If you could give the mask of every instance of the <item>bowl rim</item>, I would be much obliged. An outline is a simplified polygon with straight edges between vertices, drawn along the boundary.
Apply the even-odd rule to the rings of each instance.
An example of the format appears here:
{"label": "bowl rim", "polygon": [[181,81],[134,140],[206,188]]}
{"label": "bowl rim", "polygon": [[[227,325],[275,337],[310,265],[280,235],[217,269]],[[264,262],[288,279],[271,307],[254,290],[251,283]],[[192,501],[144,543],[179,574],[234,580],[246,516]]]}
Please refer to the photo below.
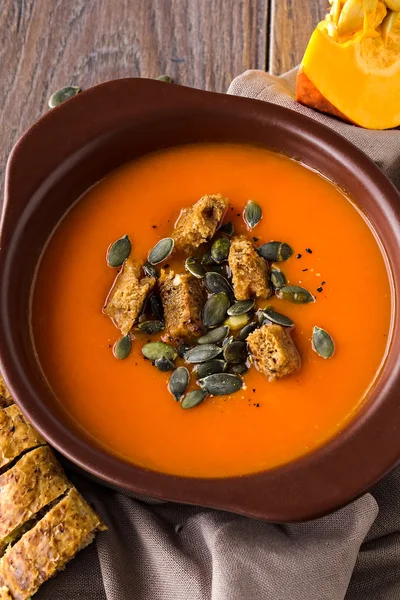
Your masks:
{"label": "bowl rim", "polygon": [[[293,522],[318,517],[344,505],[361,495],[400,462],[400,442],[395,425],[400,413],[397,390],[400,383],[400,364],[394,357],[400,346],[400,320],[397,309],[395,316],[397,326],[394,330],[386,364],[383,369],[386,379],[382,385],[379,378],[372,395],[382,397],[385,401],[369,403],[341,433],[313,452],[275,469],[247,475],[215,479],[180,477],[148,470],[126,462],[84,439],[49,411],[40,400],[40,395],[21,366],[13,332],[16,326],[8,316],[7,284],[11,270],[8,261],[8,245],[23,205],[21,198],[31,195],[46,172],[50,172],[68,156],[74,148],[131,119],[151,114],[161,104],[176,108],[221,111],[242,115],[248,111],[255,118],[265,119],[296,131],[307,142],[332,154],[332,160],[349,161],[385,211],[386,222],[392,216],[393,235],[400,241],[400,195],[382,171],[361,151],[339,134],[310,118],[280,106],[257,100],[205,91],[144,79],[120,79],[101,84],[82,93],[42,116],[17,142],[7,162],[5,192],[0,229],[0,329],[3,333],[3,341],[0,346],[0,369],[15,401],[34,426],[55,449],[78,466],[105,481],[125,490],[167,500],[217,508],[276,522]],[[40,142],[56,139],[55,135],[68,131],[65,143],[50,156],[44,156],[36,174],[28,182],[20,181],[21,168]],[[396,280],[400,290],[400,261],[391,256],[396,273]],[[86,124],[83,132],[77,130],[76,121]],[[378,442],[380,446],[380,452],[370,452]],[[93,111],[95,105],[102,107],[102,111]]]}

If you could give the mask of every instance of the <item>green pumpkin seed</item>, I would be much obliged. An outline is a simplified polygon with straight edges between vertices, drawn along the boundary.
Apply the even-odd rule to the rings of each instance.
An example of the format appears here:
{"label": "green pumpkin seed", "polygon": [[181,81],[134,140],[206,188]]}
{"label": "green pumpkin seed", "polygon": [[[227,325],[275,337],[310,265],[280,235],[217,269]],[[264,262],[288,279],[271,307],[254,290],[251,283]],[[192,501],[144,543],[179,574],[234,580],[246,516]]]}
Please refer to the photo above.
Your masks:
{"label": "green pumpkin seed", "polygon": [[206,328],[212,328],[218,325],[223,322],[226,316],[230,303],[228,296],[225,293],[221,292],[210,296],[206,302],[203,309],[203,323]]}
{"label": "green pumpkin seed", "polygon": [[173,250],[174,246],[174,242],[173,238],[162,238],[152,249],[148,255],[148,261],[151,265],[155,265],[160,263],[167,259],[171,254]]}
{"label": "green pumpkin seed", "polygon": [[202,265],[207,266],[213,265],[214,262],[211,255],[211,250],[209,249],[207,249],[203,254],[200,261]]}
{"label": "green pumpkin seed", "polygon": [[190,377],[189,372],[186,368],[181,366],[175,369],[171,375],[169,381],[168,388],[170,392],[178,402],[183,395],[185,393],[189,383]]}
{"label": "green pumpkin seed", "polygon": [[247,346],[246,342],[242,341],[235,340],[229,344],[224,348],[224,358],[226,362],[231,363],[237,363],[246,362],[248,353],[247,350]]}
{"label": "green pumpkin seed", "polygon": [[211,250],[211,255],[213,259],[216,263],[221,263],[227,260],[229,255],[230,245],[230,240],[226,237],[221,237],[215,241],[212,245]]}
{"label": "green pumpkin seed", "polygon": [[160,357],[162,358],[159,358],[154,361],[154,365],[159,371],[164,372],[172,371],[175,369],[175,365],[173,361],[165,357]]}
{"label": "green pumpkin seed", "polygon": [[132,342],[131,338],[129,334],[127,334],[119,339],[114,345],[113,350],[114,355],[117,359],[122,360],[126,359],[129,355],[131,351],[132,346]]}
{"label": "green pumpkin seed", "polygon": [[280,325],[284,327],[292,327],[295,325],[293,321],[288,317],[276,311],[271,308],[269,308],[265,310],[265,314],[268,320],[272,322],[273,323]]}
{"label": "green pumpkin seed", "polygon": [[124,235],[124,236],[114,242],[110,247],[107,254],[107,262],[110,267],[120,267],[129,256],[131,251],[131,243],[128,235]]}
{"label": "green pumpkin seed", "polygon": [[145,262],[142,267],[144,272],[146,276],[158,279],[159,275],[157,271],[150,263],[146,262]]}
{"label": "green pumpkin seed", "polygon": [[251,200],[249,200],[245,208],[244,213],[244,218],[245,222],[249,229],[254,228],[258,224],[262,217],[262,212],[261,208],[258,204]]}
{"label": "green pumpkin seed", "polygon": [[234,336],[229,336],[223,341],[222,345],[222,349],[223,349],[228,345],[232,343],[235,339]]}
{"label": "green pumpkin seed", "polygon": [[158,320],[148,320],[141,322],[138,326],[138,330],[145,333],[150,335],[161,331],[164,329],[164,324],[162,321]]}
{"label": "green pumpkin seed", "polygon": [[202,363],[198,364],[194,369],[197,379],[201,379],[209,375],[223,372],[226,364],[225,361],[219,359],[215,359]]}
{"label": "green pumpkin seed", "polygon": [[77,86],[66,86],[55,92],[51,95],[48,102],[48,106],[51,108],[55,107],[76,95],[81,91],[81,88]]}
{"label": "green pumpkin seed", "polygon": [[314,326],[313,330],[312,339],[312,347],[315,352],[324,359],[328,359],[332,357],[335,351],[335,346],[333,341],[330,335],[324,330],[318,326]]}
{"label": "green pumpkin seed", "polygon": [[230,299],[234,298],[233,290],[227,279],[222,275],[218,273],[212,272],[207,272],[204,279],[208,291],[212,294],[217,294],[221,292],[225,293]]}
{"label": "green pumpkin seed", "polygon": [[174,347],[166,343],[158,341],[159,342],[152,342],[148,343],[143,346],[142,351],[143,355],[148,359],[154,361],[160,358],[166,358],[172,361],[177,357],[177,353]]}
{"label": "green pumpkin seed", "polygon": [[202,336],[197,340],[198,344],[217,344],[225,339],[229,332],[229,326],[221,326],[214,329],[212,329],[203,336]]}
{"label": "green pumpkin seed", "polygon": [[220,227],[218,231],[222,233],[224,233],[229,236],[233,236],[235,231],[232,222],[228,222]]}
{"label": "green pumpkin seed", "polygon": [[148,302],[151,313],[155,316],[157,320],[162,321],[163,321],[164,317],[164,313],[163,308],[160,297],[156,294],[152,294],[150,297]]}
{"label": "green pumpkin seed", "polygon": [[206,273],[204,266],[199,263],[194,257],[190,257],[186,259],[185,263],[185,267],[187,271],[197,278],[200,279],[204,277]]}
{"label": "green pumpkin seed", "polygon": [[237,337],[237,339],[241,341],[245,341],[250,334],[251,333],[258,327],[258,325],[255,321],[244,326],[239,333]]}
{"label": "green pumpkin seed", "polygon": [[285,286],[276,291],[276,296],[281,299],[287,300],[294,303],[299,304],[303,304],[313,302],[315,302],[315,298],[309,291],[304,288],[297,286]]}
{"label": "green pumpkin seed", "polygon": [[187,394],[180,404],[183,409],[190,409],[199,405],[207,397],[208,393],[203,390],[193,390]]}
{"label": "green pumpkin seed", "polygon": [[157,78],[158,81],[160,81],[168,83],[173,83],[173,79],[168,75],[165,74],[158,77]]}
{"label": "green pumpkin seed", "polygon": [[232,364],[229,365],[229,372],[237,375],[241,375],[247,372],[248,370],[248,366],[243,361],[242,363]]}
{"label": "green pumpkin seed", "polygon": [[184,359],[189,363],[202,363],[211,360],[217,356],[222,352],[222,349],[217,346],[213,344],[204,344],[202,345],[196,346],[187,351],[184,355]]}
{"label": "green pumpkin seed", "polygon": [[249,313],[244,313],[246,314],[239,315],[229,316],[224,322],[225,325],[231,327],[229,328],[235,331],[238,330],[242,328],[247,324],[250,319],[250,317]]}
{"label": "green pumpkin seed", "polygon": [[247,313],[253,308],[255,304],[255,300],[246,300],[242,301],[238,301],[234,304],[228,308],[227,313],[230,316],[236,316],[241,315]]}
{"label": "green pumpkin seed", "polygon": [[291,256],[293,252],[291,248],[288,244],[280,242],[275,241],[271,241],[263,245],[257,249],[258,253],[266,260],[272,262],[280,262],[286,260]]}
{"label": "green pumpkin seed", "polygon": [[207,267],[207,272],[213,272],[221,275],[225,277],[226,277],[226,266],[223,264],[218,264],[214,263],[213,265]]}
{"label": "green pumpkin seed", "polygon": [[269,319],[267,317],[266,313],[266,309],[259,309],[256,313],[256,317],[258,325],[262,325],[268,323],[270,323]]}
{"label": "green pumpkin seed", "polygon": [[220,373],[207,376],[199,381],[200,386],[210,394],[215,396],[220,395],[227,395],[232,394],[242,388],[243,383],[241,378],[237,375],[226,373]]}
{"label": "green pumpkin seed", "polygon": [[271,284],[274,290],[280,289],[286,285],[286,278],[283,272],[279,269],[275,268],[271,268],[270,274],[270,278]]}

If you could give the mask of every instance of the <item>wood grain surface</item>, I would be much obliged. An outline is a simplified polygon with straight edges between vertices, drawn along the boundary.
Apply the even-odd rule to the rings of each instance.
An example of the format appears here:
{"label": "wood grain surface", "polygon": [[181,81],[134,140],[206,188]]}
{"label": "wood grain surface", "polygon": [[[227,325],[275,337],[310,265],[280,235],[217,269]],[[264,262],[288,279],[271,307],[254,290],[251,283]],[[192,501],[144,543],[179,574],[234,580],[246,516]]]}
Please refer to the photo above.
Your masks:
{"label": "wood grain surface", "polygon": [[318,22],[323,19],[328,11],[328,0],[271,0],[270,13],[271,25],[270,30],[268,66],[269,72],[273,74],[281,74],[297,65],[301,60],[312,32]]}
{"label": "wood grain surface", "polygon": [[134,76],[155,77],[167,72],[177,83],[224,93],[234,76],[249,68],[266,69],[269,64],[273,72],[281,72],[299,61],[314,24],[324,12],[322,8],[327,2],[320,0],[14,0],[0,0],[0,106],[2,141],[0,148],[0,179],[3,179],[6,159],[18,136],[47,110],[47,101],[52,92],[68,84],[78,85],[85,89],[108,79]]}

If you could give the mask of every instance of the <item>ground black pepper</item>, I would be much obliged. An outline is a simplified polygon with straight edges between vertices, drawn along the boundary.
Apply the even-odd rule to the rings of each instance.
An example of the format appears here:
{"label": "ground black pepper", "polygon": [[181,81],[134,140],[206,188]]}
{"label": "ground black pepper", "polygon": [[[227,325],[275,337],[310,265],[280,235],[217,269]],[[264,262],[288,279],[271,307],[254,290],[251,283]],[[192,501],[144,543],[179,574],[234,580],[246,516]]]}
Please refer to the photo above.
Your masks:
{"label": "ground black pepper", "polygon": [[297,254],[296,258],[299,259],[302,257],[302,254],[298,253],[300,254]]}

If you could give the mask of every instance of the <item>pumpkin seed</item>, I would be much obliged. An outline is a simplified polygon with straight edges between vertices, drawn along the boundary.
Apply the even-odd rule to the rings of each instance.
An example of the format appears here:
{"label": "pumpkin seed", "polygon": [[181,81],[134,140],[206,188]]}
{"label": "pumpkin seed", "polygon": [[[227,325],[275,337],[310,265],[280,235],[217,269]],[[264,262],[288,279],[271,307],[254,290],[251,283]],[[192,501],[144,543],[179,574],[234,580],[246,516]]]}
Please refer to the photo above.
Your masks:
{"label": "pumpkin seed", "polygon": [[143,346],[142,351],[143,355],[149,360],[154,361],[160,358],[166,358],[172,361],[177,357],[177,353],[174,347],[164,342],[159,341],[157,342],[152,342],[148,343]]}
{"label": "pumpkin seed", "polygon": [[239,363],[247,361],[247,346],[246,342],[242,341],[238,341],[236,340],[229,344],[224,348],[224,357],[226,362],[231,363]]}
{"label": "pumpkin seed", "polygon": [[162,358],[159,358],[154,361],[154,365],[159,371],[164,372],[172,371],[175,369],[175,365],[173,361],[165,357],[160,357]]}
{"label": "pumpkin seed", "polygon": [[151,265],[155,265],[162,262],[171,255],[174,247],[174,242],[173,238],[162,238],[152,249],[148,255],[148,261]]}
{"label": "pumpkin seed", "polygon": [[168,83],[173,83],[173,79],[168,75],[165,74],[158,77],[157,78],[158,81],[162,81]]}
{"label": "pumpkin seed", "polygon": [[152,294],[149,299],[149,305],[151,313],[155,316],[157,320],[162,321],[164,317],[164,313],[162,304],[161,300],[159,296],[155,294]]}
{"label": "pumpkin seed", "polygon": [[237,337],[237,339],[241,341],[245,341],[247,338],[257,327],[258,326],[256,322],[252,322],[244,326],[239,333]]}
{"label": "pumpkin seed", "polygon": [[193,390],[187,394],[180,404],[183,409],[190,409],[200,404],[208,395],[207,391],[201,390]]}
{"label": "pumpkin seed", "polygon": [[206,273],[204,266],[199,263],[194,257],[188,257],[185,262],[185,269],[195,277],[200,279],[204,277]]}
{"label": "pumpkin seed", "polygon": [[223,350],[214,344],[204,344],[193,347],[184,354],[184,359],[189,363],[202,363],[210,360],[214,358],[219,355]]}
{"label": "pumpkin seed", "polygon": [[287,300],[294,303],[301,304],[315,302],[315,298],[309,291],[304,288],[297,286],[285,286],[276,291],[276,296],[281,299]]}
{"label": "pumpkin seed", "polygon": [[240,315],[229,316],[224,322],[224,326],[225,325],[229,327],[233,330],[238,330],[244,327],[248,322],[250,318],[249,312],[244,314]]}
{"label": "pumpkin seed", "polygon": [[245,222],[249,229],[254,228],[258,224],[262,217],[262,211],[259,205],[253,201],[249,199],[245,208],[244,213],[244,218]]}
{"label": "pumpkin seed", "polygon": [[222,349],[223,349],[228,345],[232,343],[235,339],[234,336],[229,336],[223,341],[222,345]]}
{"label": "pumpkin seed", "polygon": [[185,392],[188,386],[190,378],[189,372],[187,368],[181,366],[175,369],[171,375],[169,381],[168,388],[170,392],[174,397],[178,402]]}
{"label": "pumpkin seed", "polygon": [[267,317],[266,313],[266,309],[259,309],[256,313],[256,318],[259,326],[267,323],[270,323],[269,319]]}
{"label": "pumpkin seed", "polygon": [[129,355],[131,351],[132,346],[132,342],[131,338],[129,334],[127,334],[119,339],[114,345],[113,350],[114,355],[117,359],[122,360],[126,359]]}
{"label": "pumpkin seed", "polygon": [[227,395],[232,394],[240,389],[241,389],[243,383],[241,378],[237,375],[226,373],[220,373],[207,376],[199,381],[200,386],[209,393],[213,395]]}
{"label": "pumpkin seed", "polygon": [[228,222],[219,228],[218,232],[224,233],[229,236],[233,236],[235,231],[234,232],[234,227],[232,223],[233,222]]}
{"label": "pumpkin seed", "polygon": [[230,244],[230,240],[226,237],[221,237],[216,240],[212,245],[211,250],[211,256],[216,263],[221,263],[227,260],[229,255]]}
{"label": "pumpkin seed", "polygon": [[285,286],[286,284],[286,278],[283,272],[279,269],[272,267],[270,271],[270,278],[271,284],[274,290],[280,289],[280,288]]}
{"label": "pumpkin seed", "polygon": [[266,260],[272,262],[280,262],[288,259],[293,254],[291,247],[287,244],[282,242],[272,241],[261,246],[257,249],[258,253]]}
{"label": "pumpkin seed", "polygon": [[241,315],[247,313],[253,308],[255,304],[255,300],[246,300],[242,301],[238,301],[234,304],[228,308],[227,313],[230,316],[236,316]]}
{"label": "pumpkin seed", "polygon": [[212,272],[208,272],[205,276],[205,284],[208,290],[212,294],[217,294],[221,292],[225,293],[230,299],[234,298],[233,290],[230,284],[226,278],[222,275],[218,273]]}
{"label": "pumpkin seed", "polygon": [[144,272],[146,276],[154,278],[158,279],[159,275],[157,271],[150,263],[146,262],[145,262],[142,267]]}
{"label": "pumpkin seed", "polygon": [[294,323],[290,318],[285,316],[271,308],[269,308],[265,310],[265,314],[268,319],[273,323],[280,325],[284,327],[293,327]]}
{"label": "pumpkin seed", "polygon": [[213,272],[221,275],[225,277],[227,273],[225,272],[227,271],[226,267],[227,263],[223,264],[218,264],[214,263],[214,264],[207,267],[207,272]]}
{"label": "pumpkin seed", "polygon": [[209,249],[207,249],[203,254],[200,261],[202,265],[207,266],[212,265],[214,262],[211,255],[211,250]]}
{"label": "pumpkin seed", "polygon": [[320,356],[325,359],[331,358],[335,351],[335,346],[333,341],[330,335],[323,329],[315,325],[313,329],[312,340],[312,347],[315,352]]}
{"label": "pumpkin seed", "polygon": [[150,335],[161,331],[164,329],[164,324],[162,321],[158,320],[148,320],[141,322],[138,326],[138,330],[145,333]]}
{"label": "pumpkin seed", "polygon": [[226,293],[222,292],[210,296],[206,302],[203,309],[203,323],[206,328],[211,328],[216,326],[220,324],[225,319],[227,311],[229,307],[230,303],[229,299]]}
{"label": "pumpkin seed", "polygon": [[203,363],[198,364],[194,369],[197,379],[201,379],[209,375],[223,372],[226,363],[222,360],[218,359],[214,359]]}
{"label": "pumpkin seed", "polygon": [[107,255],[107,262],[110,267],[120,267],[123,263],[129,256],[131,251],[131,243],[128,235],[124,235],[124,236],[114,242],[109,248]]}
{"label": "pumpkin seed", "polygon": [[81,91],[81,88],[77,86],[66,86],[55,92],[51,95],[48,102],[48,107],[53,108],[76,95]]}
{"label": "pumpkin seed", "polygon": [[198,344],[216,344],[222,341],[228,335],[229,331],[229,327],[224,325],[211,330],[197,340]]}
{"label": "pumpkin seed", "polygon": [[237,375],[241,375],[247,372],[248,370],[248,366],[243,361],[242,363],[232,364],[229,365],[229,372]]}

